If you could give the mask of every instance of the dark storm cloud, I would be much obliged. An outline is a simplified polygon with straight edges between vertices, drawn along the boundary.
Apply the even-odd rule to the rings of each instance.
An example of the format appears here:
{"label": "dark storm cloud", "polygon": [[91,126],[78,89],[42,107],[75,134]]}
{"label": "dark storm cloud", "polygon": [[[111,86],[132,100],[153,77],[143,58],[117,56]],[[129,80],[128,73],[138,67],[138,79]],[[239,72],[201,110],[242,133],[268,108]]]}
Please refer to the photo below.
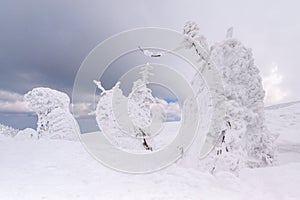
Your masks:
{"label": "dark storm cloud", "polygon": [[0,85],[2,90],[17,92],[23,94],[34,87],[43,86],[61,90],[68,93],[71,96],[72,85],[77,71],[81,63],[85,57],[95,46],[108,37],[121,31],[140,26],[149,26],[147,15],[147,7],[143,2],[131,1],[126,2],[118,1],[58,1],[48,0],[44,1],[36,0],[29,1],[2,1],[0,8],[0,22],[1,26],[0,39]]}
{"label": "dark storm cloud", "polygon": [[227,28],[231,26],[236,27],[237,32],[236,36],[249,47],[253,48],[254,56],[263,76],[267,76],[270,71],[270,65],[275,62],[278,66],[278,70],[283,76],[282,86],[290,90],[290,95],[285,101],[300,98],[300,84],[293,84],[298,80],[299,66],[300,62],[295,57],[299,51],[299,35],[300,27],[298,21],[299,16],[298,11],[299,3],[295,1],[236,1],[232,0],[226,1],[155,1],[114,1],[106,1],[100,0],[96,1],[36,0],[24,1],[2,0],[0,5],[0,85],[2,90],[24,93],[34,87],[45,86],[71,93],[73,81],[77,70],[85,56],[100,42],[113,34],[132,28],[147,26],[154,26],[170,28],[180,31],[184,23],[189,20],[193,20],[199,23],[203,33],[207,36],[211,44],[223,39]]}
{"label": "dark storm cloud", "polygon": [[20,1],[16,2],[12,1],[3,1],[0,7],[0,22],[1,26],[0,39],[0,65],[1,73],[0,84],[2,89],[7,90],[12,90],[18,92],[23,93],[36,86],[46,86],[64,90],[70,92],[76,72],[84,58],[93,47],[112,33],[104,9],[99,4],[96,17],[88,11],[92,8],[88,4],[83,2],[74,5],[72,1]]}

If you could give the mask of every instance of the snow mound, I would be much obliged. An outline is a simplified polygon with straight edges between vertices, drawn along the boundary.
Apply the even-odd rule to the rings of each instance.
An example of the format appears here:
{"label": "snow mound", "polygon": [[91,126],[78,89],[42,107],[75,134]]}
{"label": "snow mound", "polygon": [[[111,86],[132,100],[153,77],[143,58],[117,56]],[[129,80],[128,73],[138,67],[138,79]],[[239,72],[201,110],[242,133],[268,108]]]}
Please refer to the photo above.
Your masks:
{"label": "snow mound", "polygon": [[69,109],[70,101],[69,97],[65,93],[48,88],[40,88],[35,88],[24,96],[25,100],[29,102],[29,106],[33,111],[37,113],[38,117],[37,128],[38,138],[43,137],[43,138],[58,139],[77,140],[77,136],[76,133],[80,131],[77,123],[74,118]]}
{"label": "snow mound", "polygon": [[35,130],[30,128],[26,128],[26,129],[19,131],[17,135],[14,138],[18,140],[31,139],[38,139],[38,132]]}

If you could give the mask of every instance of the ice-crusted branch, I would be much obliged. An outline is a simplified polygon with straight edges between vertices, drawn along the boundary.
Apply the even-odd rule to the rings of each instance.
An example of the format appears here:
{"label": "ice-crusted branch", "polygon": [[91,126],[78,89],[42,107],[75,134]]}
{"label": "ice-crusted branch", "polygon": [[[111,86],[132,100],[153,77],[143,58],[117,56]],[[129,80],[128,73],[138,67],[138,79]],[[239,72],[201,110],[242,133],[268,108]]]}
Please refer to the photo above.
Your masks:
{"label": "ice-crusted branch", "polygon": [[165,52],[161,51],[160,52],[152,51],[145,49],[139,46],[138,45],[139,50],[146,56],[151,57],[157,57],[157,58],[162,56]]}
{"label": "ice-crusted branch", "polygon": [[101,81],[93,80],[93,81],[96,85],[102,92],[103,93],[107,92],[106,91],[104,87],[102,86]]}

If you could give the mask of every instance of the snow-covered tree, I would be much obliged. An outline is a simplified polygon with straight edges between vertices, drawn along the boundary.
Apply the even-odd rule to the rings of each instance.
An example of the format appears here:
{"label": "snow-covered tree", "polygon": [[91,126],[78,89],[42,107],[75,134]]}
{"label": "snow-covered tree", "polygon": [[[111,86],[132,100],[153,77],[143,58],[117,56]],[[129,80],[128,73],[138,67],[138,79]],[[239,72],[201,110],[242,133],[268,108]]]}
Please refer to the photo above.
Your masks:
{"label": "snow-covered tree", "polygon": [[128,98],[128,110],[129,116],[133,123],[136,128],[137,134],[142,134],[140,130],[142,128],[150,125],[152,120],[150,106],[156,102],[154,97],[153,97],[151,93],[153,91],[147,87],[148,79],[151,75],[150,70],[153,68],[148,64],[141,68],[141,70],[140,74],[142,74],[142,78],[137,80],[133,84],[132,90]]}
{"label": "snow-covered tree", "polygon": [[190,42],[191,46],[196,50],[200,58],[213,62],[219,71],[224,85],[226,102],[226,115],[222,132],[218,134],[217,144],[212,152],[200,162],[200,166],[212,172],[223,170],[236,171],[242,166],[255,167],[264,166],[273,164],[275,159],[275,150],[272,137],[269,133],[265,125],[264,112],[264,103],[263,101],[265,93],[262,86],[262,82],[258,69],[255,65],[251,50],[245,47],[242,43],[235,39],[232,39],[232,27],[227,33],[227,37],[225,41],[218,43],[211,48],[210,52],[206,53],[203,49],[208,49],[202,41],[206,41],[200,35],[198,26],[194,23],[188,22],[184,29],[184,33],[192,38]]}
{"label": "snow-covered tree", "polygon": [[149,82],[149,77],[153,75],[150,71],[154,68],[148,63],[142,67],[140,73],[142,76],[142,78],[137,80],[133,84],[132,90],[128,98],[128,110],[129,116],[134,125],[138,137],[139,136],[146,136],[146,135],[150,136],[149,130],[147,129],[153,122],[154,117],[156,121],[162,123],[164,119],[163,111],[159,104],[159,100],[153,97],[151,89],[146,86]]}
{"label": "snow-covered tree", "polygon": [[0,135],[3,136],[9,137],[13,137],[20,131],[17,129],[15,129],[9,126],[7,126],[0,124]]}
{"label": "snow-covered tree", "polygon": [[70,99],[65,93],[48,88],[34,88],[33,90],[27,93],[24,97],[27,102],[29,102],[29,106],[33,111],[37,113],[38,117],[37,128],[38,138],[63,139],[72,140],[77,140],[77,132],[79,132],[79,128],[77,123],[73,116],[70,112],[69,108],[70,104]]}
{"label": "snow-covered tree", "polygon": [[254,65],[254,59],[252,55],[251,49],[245,47],[242,43],[235,39],[231,38],[232,34],[232,29],[229,29],[230,34],[227,34],[228,38],[224,41],[212,47],[211,58],[215,63],[221,74],[223,80],[226,98],[227,99],[226,106],[226,121],[231,124],[227,132],[226,131],[223,143],[225,143],[227,149],[226,154],[234,154],[237,159],[234,163],[231,163],[230,169],[234,169],[236,167],[245,165],[249,167],[259,167],[273,164],[275,160],[275,148],[273,144],[273,139],[265,124],[264,111],[264,99],[265,93],[263,89],[261,76],[260,77],[258,68]]}
{"label": "snow-covered tree", "polygon": [[124,96],[121,89],[119,87],[120,83],[117,83],[111,90],[105,90],[99,81],[94,81],[94,82],[102,92],[96,108],[96,119],[100,128],[114,145],[130,150],[151,150],[153,146],[150,146],[152,139],[148,137],[153,129],[149,128],[159,126],[161,121],[162,124],[163,119],[162,108],[156,104],[158,104],[158,100],[151,95],[152,90],[147,87],[148,79],[152,74],[150,71],[153,67],[148,64],[143,66],[140,73],[142,77],[134,82],[133,85],[132,90],[128,97]]}
{"label": "snow-covered tree", "polygon": [[116,84],[113,88],[109,90],[105,90],[103,86],[102,87],[101,82],[94,80],[94,82],[101,91],[100,97],[96,108],[96,120],[99,126],[102,131],[107,133],[106,135],[108,136],[111,141],[119,146],[122,144],[118,144],[118,138],[123,136],[122,132],[120,130],[119,126],[118,126],[116,118],[113,112],[113,105],[112,101],[113,97],[115,91],[119,90],[119,83]]}
{"label": "snow-covered tree", "polygon": [[144,150],[143,141],[139,138],[132,137],[135,133],[134,127],[132,123],[127,116],[128,116],[127,103],[128,100],[126,96],[123,95],[122,91],[119,87],[120,83],[119,82],[111,89],[107,90],[103,87],[99,81],[93,81],[101,91],[98,103],[95,111],[97,124],[101,130],[113,145],[114,145],[125,150],[133,151],[138,150]]}

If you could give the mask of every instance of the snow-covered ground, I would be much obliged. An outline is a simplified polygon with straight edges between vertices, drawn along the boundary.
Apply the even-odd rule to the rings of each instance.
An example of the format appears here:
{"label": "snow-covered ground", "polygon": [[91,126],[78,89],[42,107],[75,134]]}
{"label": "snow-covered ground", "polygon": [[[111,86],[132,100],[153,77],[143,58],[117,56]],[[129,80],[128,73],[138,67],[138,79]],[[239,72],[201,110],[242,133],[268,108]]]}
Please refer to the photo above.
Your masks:
{"label": "snow-covered ground", "polygon": [[283,164],[291,162],[300,162],[300,101],[294,102],[271,106],[266,108],[266,117],[269,130],[274,134],[278,136],[276,143],[278,146],[280,154],[278,159],[280,164]]}
{"label": "snow-covered ground", "polygon": [[206,199],[220,199],[224,200],[245,199],[261,199],[265,200],[270,199],[287,200],[300,199],[300,192],[299,188],[300,182],[300,102],[266,109],[267,124],[271,132],[279,135],[277,142],[279,149],[279,159],[278,166],[266,168],[252,169],[241,169],[239,177],[224,172],[214,175],[180,167],[175,165],[155,173],[143,175],[132,175],[116,172],[103,166],[91,157],[79,142],[75,141],[40,139],[15,140],[17,138],[0,137],[0,199],[4,200],[17,199],[15,200],[56,199],[62,200],[67,199],[102,199],[106,200],[115,199],[119,200],[124,199],[137,200],[148,199],[167,200]]}

